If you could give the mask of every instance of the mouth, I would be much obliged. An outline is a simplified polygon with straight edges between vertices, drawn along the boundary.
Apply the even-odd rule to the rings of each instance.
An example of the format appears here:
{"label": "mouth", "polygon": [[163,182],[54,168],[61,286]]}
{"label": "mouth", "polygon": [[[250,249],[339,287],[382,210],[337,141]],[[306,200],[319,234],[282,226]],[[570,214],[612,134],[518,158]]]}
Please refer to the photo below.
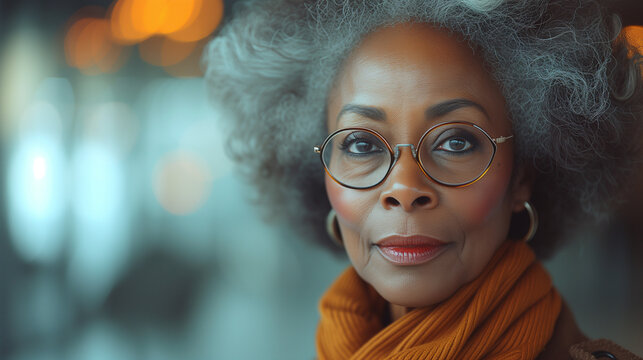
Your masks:
{"label": "mouth", "polygon": [[436,239],[420,235],[406,236],[395,235],[383,238],[376,243],[374,245],[383,257],[390,262],[396,265],[409,266],[425,263],[437,257],[447,248],[449,244]]}

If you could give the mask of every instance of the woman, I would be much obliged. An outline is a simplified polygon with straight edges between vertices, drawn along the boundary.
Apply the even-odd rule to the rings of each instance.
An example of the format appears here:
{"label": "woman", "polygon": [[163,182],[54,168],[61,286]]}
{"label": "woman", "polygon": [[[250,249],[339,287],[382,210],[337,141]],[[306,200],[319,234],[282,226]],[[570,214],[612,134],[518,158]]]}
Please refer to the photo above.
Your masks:
{"label": "woman", "polygon": [[[335,282],[320,301],[321,319],[316,338],[319,359],[547,359],[636,358],[632,354],[607,341],[588,341],[580,331],[538,259],[551,255],[564,240],[564,230],[581,215],[601,215],[632,169],[641,114],[639,55],[618,34],[621,25],[594,2],[498,1],[290,1],[248,2],[210,45],[207,57],[207,75],[215,101],[227,111],[234,127],[229,149],[258,187],[260,197],[270,209],[279,209],[307,238],[326,239],[328,234],[344,248],[352,264]],[[313,146],[322,164],[310,151]]]}

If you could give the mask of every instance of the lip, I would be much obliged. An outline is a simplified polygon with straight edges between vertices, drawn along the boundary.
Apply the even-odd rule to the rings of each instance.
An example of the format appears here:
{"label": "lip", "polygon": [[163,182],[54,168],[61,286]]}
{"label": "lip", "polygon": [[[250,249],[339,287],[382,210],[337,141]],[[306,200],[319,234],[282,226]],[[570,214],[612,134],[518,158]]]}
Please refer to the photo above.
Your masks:
{"label": "lip", "polygon": [[410,266],[425,263],[437,257],[448,247],[448,243],[432,238],[426,236],[418,235],[407,236],[393,235],[381,239],[374,244],[382,256],[387,260],[395,265]]}

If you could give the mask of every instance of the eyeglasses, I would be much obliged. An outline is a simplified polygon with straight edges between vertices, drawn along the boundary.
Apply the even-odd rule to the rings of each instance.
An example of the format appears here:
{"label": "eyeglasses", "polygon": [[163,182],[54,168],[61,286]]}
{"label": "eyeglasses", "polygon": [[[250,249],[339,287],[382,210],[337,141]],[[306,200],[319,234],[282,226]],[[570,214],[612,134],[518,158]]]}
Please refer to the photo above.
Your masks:
{"label": "eyeglasses", "polygon": [[398,144],[392,147],[382,135],[370,129],[354,127],[337,130],[328,136],[320,146],[314,146],[314,152],[319,153],[323,165],[328,175],[340,185],[354,189],[368,189],[378,185],[384,181],[399,158],[401,147],[409,147],[414,158],[422,171],[427,177],[440,184],[451,187],[462,187],[474,183],[486,174],[496,153],[497,145],[505,142],[514,135],[493,138],[479,126],[466,122],[449,122],[435,125],[424,133],[416,146],[412,144]]}

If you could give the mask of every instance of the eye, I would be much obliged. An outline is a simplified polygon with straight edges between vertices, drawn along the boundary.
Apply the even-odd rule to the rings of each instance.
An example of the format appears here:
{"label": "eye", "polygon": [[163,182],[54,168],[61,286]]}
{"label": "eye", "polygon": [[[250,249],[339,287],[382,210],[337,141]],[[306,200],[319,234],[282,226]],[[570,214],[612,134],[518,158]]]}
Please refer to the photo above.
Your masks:
{"label": "eye", "polygon": [[472,149],[474,145],[469,140],[464,137],[460,136],[454,136],[447,139],[440,143],[436,149],[454,153],[461,153],[466,152]]}
{"label": "eye", "polygon": [[348,151],[352,153],[369,153],[376,152],[381,150],[373,144],[367,141],[353,141],[348,147]]}
{"label": "eye", "polygon": [[469,129],[461,127],[449,127],[440,133],[436,134],[434,138],[430,139],[433,146],[431,147],[433,151],[441,152],[445,155],[461,155],[479,150],[479,146],[481,143],[481,134],[478,134]]}
{"label": "eye", "polygon": [[383,145],[380,140],[371,134],[363,132],[355,132],[348,135],[341,143],[340,148],[345,152],[351,155],[367,155],[384,152]]}

